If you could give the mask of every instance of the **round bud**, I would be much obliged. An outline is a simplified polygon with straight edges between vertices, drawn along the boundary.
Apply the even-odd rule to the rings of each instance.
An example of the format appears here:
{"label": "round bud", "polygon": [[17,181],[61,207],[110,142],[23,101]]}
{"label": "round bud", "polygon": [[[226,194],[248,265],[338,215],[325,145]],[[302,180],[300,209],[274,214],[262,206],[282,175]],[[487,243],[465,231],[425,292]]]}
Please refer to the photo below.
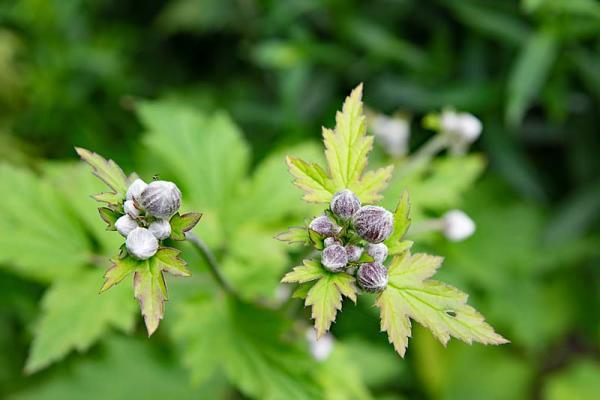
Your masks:
{"label": "round bud", "polygon": [[451,210],[444,215],[442,219],[443,223],[443,227],[442,230],[444,235],[451,241],[461,241],[471,236],[475,231],[476,227],[474,221],[466,214],[462,211],[458,210]]}
{"label": "round bud", "polygon": [[158,241],[154,235],[147,229],[138,227],[129,233],[126,242],[126,247],[130,255],[141,260],[145,260],[153,256],[158,251]]}
{"label": "round bud", "polygon": [[145,190],[148,185],[142,180],[140,179],[136,179],[129,187],[126,193],[126,200],[134,200],[139,201],[140,196],[143,191]]}
{"label": "round bud", "polygon": [[387,239],[391,234],[393,230],[394,218],[392,213],[381,207],[368,205],[370,206],[363,206],[354,214],[352,222],[357,234],[365,240],[371,243],[380,243]]}
{"label": "round bud", "polygon": [[338,217],[343,220],[349,220],[356,211],[360,208],[361,204],[359,200],[353,192],[347,189],[339,192],[334,195],[330,203],[330,207],[332,212]]}
{"label": "round bud", "polygon": [[326,239],[325,237],[324,243],[325,247],[327,247],[336,244],[341,245],[341,242],[337,239],[333,237],[327,237]]}
{"label": "round bud", "polygon": [[388,255],[388,247],[383,243],[371,244],[370,242],[366,247],[367,253],[373,258],[375,262],[382,263],[385,261]]}
{"label": "round bud", "polygon": [[471,114],[467,113],[457,113],[454,111],[444,111],[441,116],[440,121],[442,130],[462,142],[470,143],[476,140],[480,136],[482,129],[482,125],[480,120]]}
{"label": "round bud", "polygon": [[123,206],[124,210],[125,213],[131,217],[134,218],[140,215],[140,210],[135,206],[135,202],[132,200],[129,200],[125,201]]}
{"label": "round bud", "polygon": [[328,270],[332,272],[338,272],[342,271],[348,262],[348,258],[344,247],[340,245],[335,244],[325,248],[322,253],[321,260],[323,266]]}
{"label": "round bud", "polygon": [[334,236],[340,233],[342,228],[335,224],[327,215],[323,215],[313,219],[309,225],[309,229],[313,230],[315,232],[324,236]]}
{"label": "round bud", "polygon": [[139,204],[151,215],[158,218],[169,218],[177,212],[180,206],[181,200],[181,192],[174,183],[166,181],[152,181],[141,194]]}
{"label": "round bud", "polygon": [[365,263],[360,266],[357,273],[357,280],[360,287],[365,291],[373,293],[382,291],[386,288],[388,281],[387,270],[383,265],[377,262]]}
{"label": "round bud", "polygon": [[461,113],[461,122],[462,136],[466,141],[470,143],[476,140],[480,136],[482,129],[482,123],[478,118],[471,114],[465,113]]}
{"label": "round bud", "polygon": [[351,244],[347,244],[345,248],[349,262],[357,262],[360,258],[363,252],[363,248],[357,245]]}
{"label": "round bud", "polygon": [[117,219],[115,223],[115,228],[122,236],[127,237],[131,231],[139,227],[137,223],[133,218],[126,214]]}
{"label": "round bud", "polygon": [[171,234],[171,227],[169,221],[162,219],[158,219],[149,225],[148,229],[158,240],[162,240],[168,238]]}

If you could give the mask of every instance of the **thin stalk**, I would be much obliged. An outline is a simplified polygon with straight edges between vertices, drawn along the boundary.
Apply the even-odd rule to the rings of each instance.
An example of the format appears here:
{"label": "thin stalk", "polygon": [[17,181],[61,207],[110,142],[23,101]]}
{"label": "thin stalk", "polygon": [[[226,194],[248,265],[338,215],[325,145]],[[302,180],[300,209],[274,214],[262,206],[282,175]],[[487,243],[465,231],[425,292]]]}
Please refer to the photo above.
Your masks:
{"label": "thin stalk", "polygon": [[215,280],[222,288],[226,293],[237,299],[241,298],[235,290],[226,279],[221,272],[217,261],[214,255],[204,241],[197,236],[189,232],[186,233],[186,238],[194,247],[204,259],[209,267],[209,271]]}
{"label": "thin stalk", "polygon": [[404,177],[428,162],[441,151],[449,145],[448,135],[442,133],[438,133],[422,146],[412,155],[408,159],[399,169],[400,176]]}

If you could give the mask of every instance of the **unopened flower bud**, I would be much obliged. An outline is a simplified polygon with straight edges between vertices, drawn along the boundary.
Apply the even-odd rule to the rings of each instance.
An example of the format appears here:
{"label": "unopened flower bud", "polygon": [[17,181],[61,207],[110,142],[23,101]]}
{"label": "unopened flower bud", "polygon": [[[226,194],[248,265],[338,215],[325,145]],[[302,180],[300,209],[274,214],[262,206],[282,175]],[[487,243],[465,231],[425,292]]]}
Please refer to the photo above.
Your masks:
{"label": "unopened flower bud", "polygon": [[131,231],[139,227],[137,223],[133,218],[126,214],[117,219],[115,223],[115,228],[122,236],[127,237]]}
{"label": "unopened flower bud", "polygon": [[466,143],[470,143],[476,140],[480,136],[482,129],[482,125],[480,120],[471,114],[467,113],[457,113],[454,111],[444,111],[441,116],[440,121],[441,127],[443,131]]}
{"label": "unopened flower bud", "polygon": [[180,206],[181,200],[181,192],[174,183],[166,181],[152,181],[142,193],[140,197],[140,205],[151,215],[158,218],[169,218],[177,212]]}
{"label": "unopened flower bud", "polygon": [[371,243],[380,243],[387,239],[391,234],[393,230],[394,218],[392,213],[381,207],[369,205],[370,206],[363,206],[354,214],[352,222],[357,234],[365,240]]}
{"label": "unopened flower bud", "polygon": [[325,215],[314,218],[309,225],[309,228],[315,232],[324,236],[334,236],[340,233],[342,229],[327,216]]}
{"label": "unopened flower bud", "polygon": [[126,200],[134,200],[139,201],[140,196],[144,190],[145,190],[148,185],[142,180],[140,179],[136,179],[129,187],[126,193]]}
{"label": "unopened flower bud", "polygon": [[131,217],[134,218],[140,215],[140,210],[135,206],[135,202],[132,200],[129,200],[125,201],[123,206],[124,210],[125,213]]}
{"label": "unopened flower bud", "polygon": [[162,240],[168,238],[171,234],[171,227],[169,221],[164,219],[158,219],[149,225],[148,229],[158,240]]}
{"label": "unopened flower bud", "polygon": [[158,241],[154,235],[147,229],[138,227],[129,233],[126,242],[126,247],[130,255],[141,260],[145,260],[153,256],[158,251]]}
{"label": "unopened flower bud", "polygon": [[357,280],[360,287],[365,291],[374,293],[379,292],[385,289],[388,282],[387,269],[381,264],[377,262],[365,263],[360,266],[357,273]]}
{"label": "unopened flower bud", "polygon": [[349,263],[350,262],[357,262],[360,258],[363,252],[363,248],[360,246],[353,244],[349,244],[345,246],[345,247]]}
{"label": "unopened flower bud", "polygon": [[321,262],[324,267],[328,270],[332,272],[338,272],[342,271],[348,262],[348,258],[344,247],[340,245],[335,244],[325,248],[322,252]]}
{"label": "unopened flower bud", "polygon": [[450,241],[461,241],[471,236],[475,231],[476,227],[474,221],[466,214],[462,211],[458,210],[450,210],[443,217],[443,233]]}
{"label": "unopened flower bud", "polygon": [[340,245],[341,243],[339,240],[333,237],[327,237],[326,239],[325,237],[324,243],[325,247],[327,247],[336,244]]}
{"label": "unopened flower bud", "polygon": [[338,217],[343,220],[349,220],[355,212],[359,209],[361,205],[360,201],[354,193],[347,189],[339,192],[334,195],[330,203],[330,207],[332,212]]}
{"label": "unopened flower bud", "polygon": [[382,243],[373,244],[369,243],[366,248],[368,254],[373,258],[375,262],[382,263],[387,259],[388,253],[388,249],[386,245]]}
{"label": "unopened flower bud", "polygon": [[329,356],[333,349],[334,345],[334,337],[329,333],[327,333],[321,337],[322,338],[317,339],[315,330],[311,328],[306,331],[306,338],[309,344],[309,348],[310,352],[315,359],[320,362],[325,361]]}

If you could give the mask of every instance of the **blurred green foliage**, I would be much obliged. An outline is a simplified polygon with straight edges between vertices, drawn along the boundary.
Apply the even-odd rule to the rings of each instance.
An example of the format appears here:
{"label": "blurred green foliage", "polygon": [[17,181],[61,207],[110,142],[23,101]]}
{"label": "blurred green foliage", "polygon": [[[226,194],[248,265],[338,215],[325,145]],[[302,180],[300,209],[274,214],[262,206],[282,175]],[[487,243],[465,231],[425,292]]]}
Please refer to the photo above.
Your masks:
{"label": "blurred green foliage", "polygon": [[[0,206],[0,397],[33,399],[126,398],[278,398],[306,393],[322,398],[549,399],[590,399],[598,392],[600,345],[600,157],[600,3],[594,0],[493,0],[259,1],[175,0],[171,1],[57,0],[4,0],[0,5],[0,179],[3,194]],[[332,330],[337,340],[334,352],[325,363],[316,363],[306,353],[306,345],[277,336],[280,329],[304,330],[286,315],[295,313],[294,306],[263,315],[216,297],[201,259],[185,251],[194,278],[174,282],[164,326],[151,341],[145,339],[129,288],[124,286],[98,297],[100,273],[119,245],[119,238],[105,231],[89,195],[102,187],[84,166],[72,164],[74,145],[91,148],[148,178],[157,172],[181,186],[186,204],[205,213],[197,231],[217,253],[227,276],[242,288],[244,297],[276,305],[278,278],[303,255],[271,239],[276,233],[316,212],[302,203],[300,191],[292,187],[282,159],[289,153],[317,161],[320,125],[330,126],[344,96],[359,82],[365,82],[365,102],[375,110],[413,114],[411,142],[414,149],[429,137],[417,122],[424,113],[449,105],[475,113],[485,123],[477,154],[460,157],[444,156],[392,182],[383,205],[392,208],[405,186],[411,192],[416,220],[438,216],[449,208],[461,207],[477,222],[478,232],[464,243],[448,243],[437,235],[419,235],[418,246],[446,257],[442,278],[472,294],[472,301],[512,344],[495,348],[451,342],[446,350],[424,330],[416,331],[405,360],[395,355],[378,329],[376,311],[361,303],[346,307]],[[380,147],[374,164],[389,162]]]}

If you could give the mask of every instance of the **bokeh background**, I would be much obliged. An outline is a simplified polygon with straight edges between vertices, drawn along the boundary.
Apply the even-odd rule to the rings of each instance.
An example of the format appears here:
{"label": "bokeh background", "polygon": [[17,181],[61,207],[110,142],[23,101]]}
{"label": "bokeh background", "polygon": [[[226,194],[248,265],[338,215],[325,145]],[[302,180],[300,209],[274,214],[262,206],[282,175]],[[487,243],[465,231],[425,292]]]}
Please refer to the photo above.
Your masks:
{"label": "bokeh background", "polygon": [[[333,126],[335,111],[352,88],[363,81],[367,106],[389,114],[399,111],[411,119],[411,148],[417,148],[433,134],[420,125],[423,115],[449,105],[478,115],[485,127],[471,154],[457,160],[443,154],[432,168],[395,185],[386,201],[394,204],[395,191],[408,186],[422,218],[438,216],[450,208],[464,209],[477,223],[477,234],[462,243],[449,243],[440,235],[423,235],[420,247],[447,257],[440,276],[471,294],[471,301],[511,343],[497,348],[453,342],[445,349],[424,330],[416,327],[405,360],[396,355],[378,330],[377,316],[366,301],[355,307],[347,304],[333,330],[336,351],[322,368],[323,398],[432,399],[591,399],[600,397],[600,131],[600,2],[593,0],[377,0],[373,1],[259,0],[3,0],[0,9],[0,397],[15,399],[268,398],[282,398],[255,382],[272,378],[261,370],[242,385],[226,373],[243,362],[223,355],[224,370],[203,381],[204,361],[194,340],[219,334],[218,328],[206,321],[207,309],[195,305],[198,291],[212,291],[202,260],[185,250],[195,277],[188,284],[174,280],[164,322],[156,335],[148,341],[127,284],[115,295],[97,300],[102,271],[120,241],[104,229],[88,196],[100,187],[85,167],[76,162],[73,146],[90,148],[149,179],[156,172],[182,185],[188,206],[206,214],[198,229],[217,252],[230,278],[251,298],[277,301],[277,281],[302,255],[272,240],[273,234],[312,215],[286,174],[282,156],[287,153],[317,155],[320,126]],[[380,146],[375,149],[375,163],[390,162]],[[343,392],[349,375],[362,386]],[[189,137],[182,133],[182,119],[195,128]],[[308,317],[300,313],[294,324],[307,323]],[[268,199],[273,190],[281,195],[277,200]],[[263,323],[247,316],[249,326]]]}

